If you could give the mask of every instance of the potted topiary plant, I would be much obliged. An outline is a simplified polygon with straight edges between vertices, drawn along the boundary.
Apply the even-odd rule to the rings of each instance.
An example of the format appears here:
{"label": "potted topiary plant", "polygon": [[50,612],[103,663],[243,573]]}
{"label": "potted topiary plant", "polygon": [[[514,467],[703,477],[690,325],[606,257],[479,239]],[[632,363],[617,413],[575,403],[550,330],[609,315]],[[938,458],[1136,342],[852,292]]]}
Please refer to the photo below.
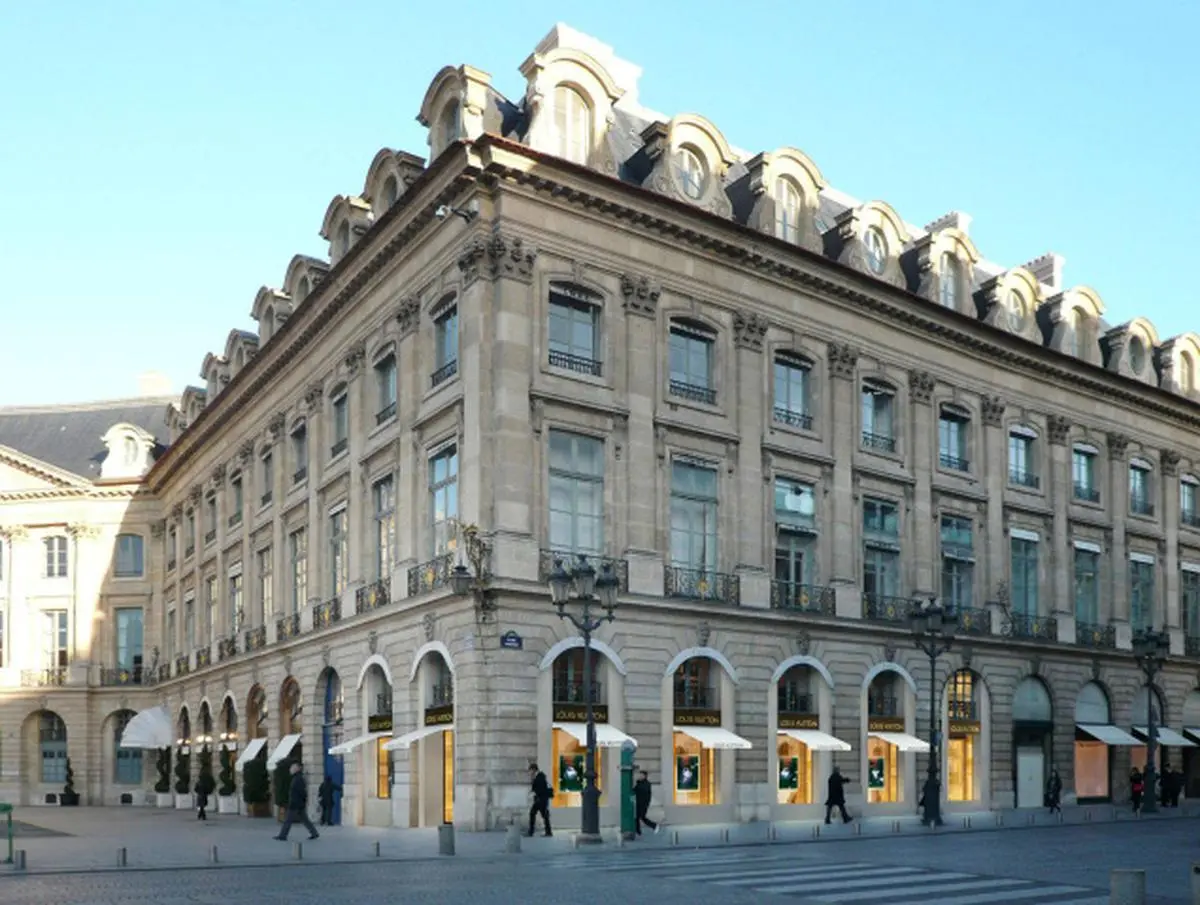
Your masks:
{"label": "potted topiary plant", "polygon": [[199,773],[196,790],[210,797],[216,789],[216,781],[213,774],[213,753],[206,747],[199,754]]}
{"label": "potted topiary plant", "polygon": [[223,746],[220,752],[220,770],[218,778],[218,814],[238,814],[238,801],[235,794],[236,790],[235,776],[233,766],[233,752]]}
{"label": "potted topiary plant", "polygon": [[160,808],[173,808],[174,800],[171,794],[170,774],[171,766],[171,748],[163,748],[158,750],[156,765],[158,777],[154,787],[156,794],[156,806]]}
{"label": "potted topiary plant", "polygon": [[247,813],[253,817],[267,817],[270,813],[270,786],[268,770],[265,761],[261,758],[256,757],[245,764],[243,771],[242,797],[247,806]]}
{"label": "potted topiary plant", "polygon": [[64,789],[60,796],[60,806],[78,806],[80,798],[74,787],[74,772],[72,767],[70,758],[67,758],[65,768],[65,780]]}
{"label": "potted topiary plant", "polygon": [[174,772],[176,779],[174,787],[175,795],[175,808],[181,810],[190,810],[193,806],[193,797],[191,792],[190,755],[182,748],[176,759]]}
{"label": "potted topiary plant", "polygon": [[282,761],[276,764],[273,774],[273,782],[274,802],[277,812],[277,819],[282,822],[286,814],[290,793],[291,781],[290,762]]}

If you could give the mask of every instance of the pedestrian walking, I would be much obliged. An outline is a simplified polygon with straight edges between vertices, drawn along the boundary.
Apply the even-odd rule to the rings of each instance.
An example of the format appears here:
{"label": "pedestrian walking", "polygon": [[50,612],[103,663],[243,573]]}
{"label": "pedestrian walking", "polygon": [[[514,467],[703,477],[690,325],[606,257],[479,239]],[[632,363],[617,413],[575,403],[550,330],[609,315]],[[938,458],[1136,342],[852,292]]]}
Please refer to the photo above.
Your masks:
{"label": "pedestrian walking", "polygon": [[1130,772],[1131,794],[1131,801],[1133,812],[1139,814],[1142,806],[1143,796],[1145,791],[1144,778],[1141,772],[1137,767],[1133,767]]}
{"label": "pedestrian walking", "polygon": [[307,805],[308,801],[307,784],[303,776],[300,763],[292,763],[290,770],[292,776],[289,791],[287,810],[285,819],[275,839],[286,842],[293,823],[300,822],[310,833],[309,839],[319,839],[319,834],[307,814]]}
{"label": "pedestrian walking", "polygon": [[849,823],[852,819],[846,809],[844,787],[848,781],[841,773],[839,766],[834,766],[828,780],[826,805],[825,823],[830,825],[832,812],[835,807],[839,810],[844,823]]}
{"label": "pedestrian walking", "polygon": [[319,817],[319,824],[323,826],[332,826],[332,817],[336,794],[342,792],[342,786],[334,783],[331,776],[327,774],[318,789],[318,802],[320,810]]}
{"label": "pedestrian walking", "polygon": [[531,787],[532,803],[529,816],[529,827],[528,836],[534,836],[536,817],[540,814],[544,824],[544,835],[548,837],[552,835],[549,811],[549,805],[553,795],[553,791],[544,773],[540,771],[536,763],[531,763],[528,769],[531,780]]}
{"label": "pedestrian walking", "polygon": [[1172,771],[1165,758],[1162,761],[1158,777],[1158,796],[1159,803],[1162,808],[1166,808],[1170,806],[1170,800],[1172,780]]}
{"label": "pedestrian walking", "polygon": [[207,821],[206,809],[208,802],[208,794],[204,784],[204,779],[202,776],[195,786],[196,800],[198,811],[198,820]]}
{"label": "pedestrian walking", "polygon": [[1056,768],[1052,768],[1050,775],[1047,781],[1045,797],[1049,813],[1061,813],[1061,807],[1062,781]]}
{"label": "pedestrian walking", "polygon": [[634,786],[635,812],[635,826],[636,834],[640,836],[642,823],[650,828],[653,832],[658,833],[660,828],[659,824],[649,819],[647,815],[652,798],[652,788],[647,771],[642,770]]}
{"label": "pedestrian walking", "polygon": [[1180,770],[1174,769],[1171,773],[1170,807],[1175,808],[1179,807],[1179,802],[1184,786],[1184,775]]}

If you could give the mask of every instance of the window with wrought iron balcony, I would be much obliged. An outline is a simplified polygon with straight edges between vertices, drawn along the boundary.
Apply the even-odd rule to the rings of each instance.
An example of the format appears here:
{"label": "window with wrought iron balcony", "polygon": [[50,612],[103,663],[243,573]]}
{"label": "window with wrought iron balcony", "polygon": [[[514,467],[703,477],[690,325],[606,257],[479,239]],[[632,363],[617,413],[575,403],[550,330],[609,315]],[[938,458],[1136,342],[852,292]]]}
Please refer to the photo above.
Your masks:
{"label": "window with wrought iron balcony", "polygon": [[553,283],[550,291],[548,329],[548,363],[550,367],[592,377],[602,377],[599,324],[602,300],[592,292],[572,284]]}
{"label": "window with wrought iron balcony", "polygon": [[950,406],[942,406],[939,418],[939,465],[941,469],[962,472],[969,472],[968,445],[969,418],[966,413]]}
{"label": "window with wrought iron balcony", "polygon": [[669,395],[690,402],[712,405],[716,405],[717,395],[714,385],[714,367],[716,334],[704,325],[690,320],[676,319],[671,322],[669,344]]}
{"label": "window with wrought iron balcony", "polygon": [[781,354],[776,357],[773,368],[774,386],[774,395],[773,420],[777,423],[808,432],[814,426],[809,404],[809,389],[811,365],[807,362],[786,354]]}
{"label": "window with wrought iron balcony", "polygon": [[894,390],[881,384],[868,382],[863,384],[861,392],[861,444],[863,449],[892,454],[896,452],[896,444],[893,421],[894,417],[895,399]]}

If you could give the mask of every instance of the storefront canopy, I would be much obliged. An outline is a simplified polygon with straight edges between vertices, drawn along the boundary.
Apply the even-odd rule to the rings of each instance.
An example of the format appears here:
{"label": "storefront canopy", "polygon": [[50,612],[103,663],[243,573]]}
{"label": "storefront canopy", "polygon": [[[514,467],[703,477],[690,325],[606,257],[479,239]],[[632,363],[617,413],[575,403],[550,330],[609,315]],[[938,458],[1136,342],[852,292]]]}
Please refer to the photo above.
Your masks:
{"label": "storefront canopy", "polygon": [[283,738],[268,758],[267,765],[269,769],[274,769],[277,764],[286,759],[300,739],[301,734],[290,734],[283,737]]}
{"label": "storefront canopy", "polygon": [[816,730],[789,729],[780,730],[778,734],[789,737],[804,744],[811,751],[836,751],[847,752],[851,750],[851,745],[828,734]]}
{"label": "storefront canopy", "polygon": [[725,729],[716,727],[684,726],[675,726],[674,731],[684,734],[697,741],[705,748],[710,749],[747,750],[753,748],[750,742]]}
{"label": "storefront canopy", "polygon": [[1141,747],[1144,743],[1128,733],[1112,725],[1090,724],[1077,724],[1077,729],[1097,740],[1111,746]]}
{"label": "storefront canopy", "polygon": [[[1197,747],[1194,742],[1171,729],[1164,727],[1154,727],[1158,744],[1170,747]],[[1141,727],[1135,726],[1132,731],[1141,738],[1148,738],[1148,727]]]}
{"label": "storefront canopy", "polygon": [[[595,728],[597,748],[621,748],[627,740],[636,747],[637,741],[611,725],[596,723]],[[572,736],[581,745],[587,746],[587,723],[555,722],[552,728],[561,730]]]}
{"label": "storefront canopy", "polygon": [[246,763],[255,758],[266,744],[267,739],[263,738],[257,738],[248,742],[247,746],[242,752],[235,763],[235,769],[242,770]]}
{"label": "storefront canopy", "polygon": [[153,749],[171,748],[176,743],[171,716],[164,706],[158,706],[137,713],[124,728],[120,741],[120,747],[148,750]]}
{"label": "storefront canopy", "polygon": [[914,736],[903,733],[876,731],[870,731],[869,735],[894,746],[902,752],[928,753],[930,749],[929,743]]}
{"label": "storefront canopy", "polygon": [[405,749],[421,739],[442,731],[454,731],[454,724],[425,726],[394,739],[383,746],[384,750],[392,751]]}
{"label": "storefront canopy", "polygon": [[328,755],[344,755],[352,752],[361,746],[382,737],[390,736],[391,732],[376,732],[360,736],[332,747],[328,751]]}

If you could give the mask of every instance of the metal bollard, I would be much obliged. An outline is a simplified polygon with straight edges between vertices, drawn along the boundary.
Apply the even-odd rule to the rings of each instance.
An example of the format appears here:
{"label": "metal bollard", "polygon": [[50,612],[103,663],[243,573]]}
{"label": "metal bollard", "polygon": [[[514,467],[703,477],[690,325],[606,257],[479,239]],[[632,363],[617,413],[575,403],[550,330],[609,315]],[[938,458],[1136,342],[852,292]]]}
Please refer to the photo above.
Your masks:
{"label": "metal bollard", "polygon": [[438,827],[438,855],[451,856],[455,855],[455,832],[453,823],[444,823]]}
{"label": "metal bollard", "polygon": [[373,845],[373,857],[380,857],[381,853],[381,845],[379,841],[375,841]]}
{"label": "metal bollard", "polygon": [[892,832],[897,834],[901,832],[900,821],[895,819],[892,823]]}
{"label": "metal bollard", "polygon": [[514,824],[508,826],[506,833],[505,846],[506,853],[519,853],[521,850],[521,840],[519,827]]}
{"label": "metal bollard", "polygon": [[22,871],[26,870],[26,850],[14,850],[13,871]]}
{"label": "metal bollard", "polygon": [[863,826],[860,820],[854,823],[854,834],[861,837],[863,830]]}
{"label": "metal bollard", "polygon": [[813,838],[819,838],[821,831],[821,825],[814,825],[812,828],[812,834]]}
{"label": "metal bollard", "polygon": [[768,827],[768,841],[773,842],[777,842],[779,837],[777,826],[772,822]]}
{"label": "metal bollard", "polygon": [[729,843],[729,828],[723,827],[720,831],[720,837],[719,841],[724,844]]}
{"label": "metal bollard", "polygon": [[298,842],[293,843],[293,856],[295,860],[303,860],[303,850],[302,843]]}
{"label": "metal bollard", "polygon": [[1027,826],[1034,826],[1036,823],[1036,812],[1032,812],[1028,814],[1027,821]]}
{"label": "metal bollard", "polygon": [[677,830],[673,830],[671,836],[671,846],[679,846],[679,834]]}
{"label": "metal bollard", "polygon": [[1146,895],[1146,884],[1145,871],[1138,869],[1133,870],[1111,869],[1110,905],[1145,905]]}
{"label": "metal bollard", "polygon": [[996,818],[996,823],[997,827],[1004,827],[1004,817],[1002,813],[997,813]]}
{"label": "metal bollard", "polygon": [[1192,862],[1191,869],[1191,885],[1192,905],[1200,905],[1200,862]]}
{"label": "metal bollard", "polygon": [[127,864],[127,851],[125,847],[117,848],[117,852],[116,867],[125,867]]}
{"label": "metal bollard", "polygon": [[209,853],[209,862],[213,864],[219,863],[219,854],[217,845],[211,845]]}
{"label": "metal bollard", "polygon": [[1060,811],[1056,812],[1057,821],[1060,825],[1065,823],[1065,815]]}
{"label": "metal bollard", "polygon": [[1090,807],[1084,811],[1084,818],[1085,822],[1093,822],[1093,811]]}

